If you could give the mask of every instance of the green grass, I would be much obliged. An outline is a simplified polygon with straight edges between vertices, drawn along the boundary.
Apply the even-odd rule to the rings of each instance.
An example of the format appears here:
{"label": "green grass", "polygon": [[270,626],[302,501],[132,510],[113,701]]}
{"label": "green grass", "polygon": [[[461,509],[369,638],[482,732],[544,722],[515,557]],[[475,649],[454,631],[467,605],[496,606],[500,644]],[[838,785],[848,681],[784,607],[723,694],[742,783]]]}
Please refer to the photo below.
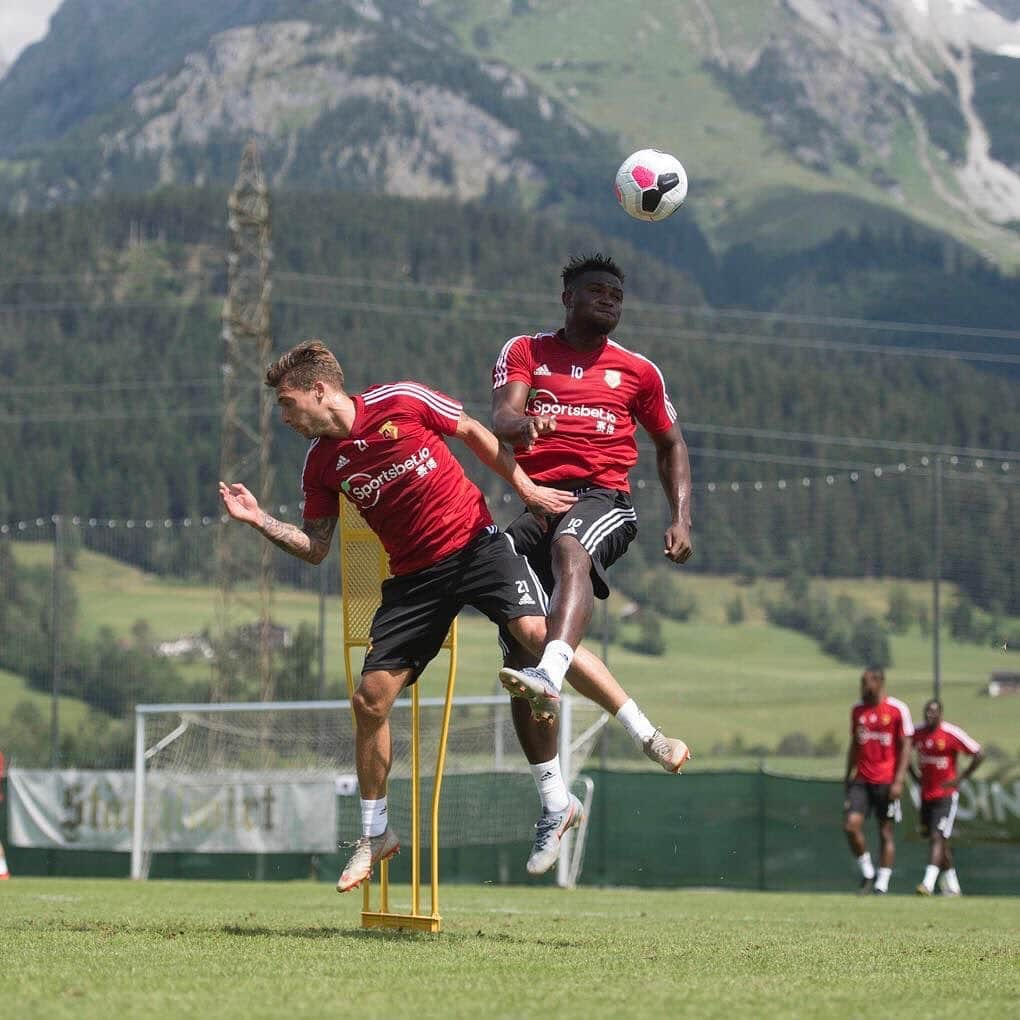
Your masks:
{"label": "green grass", "polygon": [[352,1016],[479,1017],[721,1017],[980,1016],[990,1018],[1013,1016],[1020,991],[1020,901],[998,898],[940,900],[692,891],[574,890],[447,886],[442,893],[443,932],[435,936],[358,930],[359,896],[339,898],[328,885],[309,883],[129,883],[121,880],[15,879],[1,887],[0,998],[19,1019],[158,1015],[232,1018]]}
{"label": "green grass", "polygon": [[[697,617],[687,624],[664,621],[667,655],[653,658],[610,645],[610,665],[624,686],[658,724],[685,737],[695,750],[695,769],[718,744],[729,748],[735,739],[774,748],[784,735],[800,730],[816,741],[832,732],[841,746],[847,740],[849,708],[857,698],[859,669],[824,655],[811,638],[766,624],[761,602],[779,592],[780,581],[759,581],[749,587],[732,578],[688,574],[683,583],[698,601]],[[169,582],[101,555],[81,551],[73,580],[79,594],[82,633],[89,635],[106,625],[125,637],[136,620],[148,620],[156,639],[167,639],[213,626],[215,615],[215,590],[210,586]],[[996,744],[1011,756],[1020,753],[1020,697],[991,699],[981,694],[991,671],[1017,668],[1015,653],[951,641],[945,633],[942,646],[943,693],[947,716],[982,742]],[[493,626],[476,614],[461,617],[458,694],[494,694],[500,661]],[[889,674],[889,691],[907,702],[917,715],[931,690],[932,641],[917,629],[892,639],[894,665]],[[848,579],[813,582],[831,596],[849,594],[863,611],[884,614],[892,584],[902,584],[916,603],[930,598],[927,583]],[[293,627],[302,621],[318,627],[318,595],[278,588],[274,603],[273,618]],[[339,599],[330,598],[327,608],[327,679],[332,690],[346,690],[339,624]],[[0,712],[17,700],[17,679],[0,673]],[[423,678],[425,692],[437,695],[443,688],[444,657]],[[18,559],[48,561],[50,546],[25,543],[17,547]],[[739,593],[747,616],[741,625],[726,624],[725,608]],[[599,608],[590,630],[589,647],[600,652]],[[208,679],[209,665],[187,667],[191,679]],[[841,765],[833,760],[825,774],[838,774]],[[951,600],[952,586],[946,586],[945,604]],[[805,760],[813,774],[817,765]],[[613,608],[623,603],[614,595]]]}
{"label": "green grass", "polygon": [[[0,669],[0,719],[8,718],[18,702],[26,701],[34,705],[45,718],[49,717],[51,699],[48,694],[29,689],[23,678],[7,671]],[[59,717],[61,724],[76,727],[88,714],[88,706],[75,698],[61,697],[59,701]]]}

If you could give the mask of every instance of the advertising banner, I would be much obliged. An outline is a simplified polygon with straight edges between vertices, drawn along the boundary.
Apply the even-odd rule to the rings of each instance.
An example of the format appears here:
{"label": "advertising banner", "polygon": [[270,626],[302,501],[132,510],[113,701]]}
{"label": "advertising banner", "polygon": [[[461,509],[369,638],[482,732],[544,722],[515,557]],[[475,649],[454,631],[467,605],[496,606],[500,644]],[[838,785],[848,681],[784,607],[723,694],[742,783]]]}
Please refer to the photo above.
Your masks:
{"label": "advertising banner", "polygon": [[[1000,764],[990,761],[984,763],[979,774],[959,785],[959,800],[952,838],[958,843],[975,842],[1020,842],[1020,768],[1016,763]],[[920,805],[920,790],[915,784],[909,783],[910,796],[916,810]]]}
{"label": "advertising banner", "polygon": [[[291,852],[330,852],[336,849],[336,801],[332,777],[295,778],[293,773],[249,773],[211,774],[193,773],[185,777],[151,774],[147,778],[145,816],[145,850],[159,852],[266,853]],[[133,828],[134,774],[126,771],[10,769],[9,835],[14,846],[41,848],[130,851]]]}

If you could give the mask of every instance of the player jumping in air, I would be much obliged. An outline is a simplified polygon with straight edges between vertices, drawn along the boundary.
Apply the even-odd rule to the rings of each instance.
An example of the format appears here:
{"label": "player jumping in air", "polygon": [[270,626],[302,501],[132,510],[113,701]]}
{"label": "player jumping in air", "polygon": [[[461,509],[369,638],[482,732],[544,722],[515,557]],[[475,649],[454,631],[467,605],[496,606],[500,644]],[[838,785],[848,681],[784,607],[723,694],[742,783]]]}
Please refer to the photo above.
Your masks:
{"label": "player jumping in air", "polygon": [[[921,830],[924,837],[930,839],[930,858],[922,881],[915,890],[920,895],[931,896],[941,871],[943,894],[959,896],[961,892],[950,844],[959,798],[959,785],[974,773],[984,758],[981,746],[961,728],[945,721],[941,702],[933,697],[924,706],[925,725],[914,732],[913,745],[917,753],[919,773],[911,766],[911,772],[921,788]],[[963,775],[957,776],[956,763],[959,752],[972,756]]]}
{"label": "player jumping in air", "polygon": [[[914,732],[910,713],[906,703],[886,695],[884,670],[870,666],[861,676],[861,700],[852,708],[845,778],[844,831],[861,873],[861,892],[887,893],[895,858],[894,825],[901,820],[900,799],[911,751],[910,739]],[[877,875],[862,831],[864,819],[873,813],[877,820],[881,847]]]}
{"label": "player jumping in air", "polygon": [[[473,605],[526,646],[539,651],[546,637],[545,596],[527,563],[494,525],[480,490],[468,479],[446,444],[447,437],[458,437],[482,463],[509,481],[525,504],[539,513],[561,513],[575,502],[572,494],[533,483],[489,430],[465,414],[457,401],[412,381],[375,386],[357,395],[346,394],[341,366],[320,341],[305,341],[281,357],[267,369],[266,384],[275,389],[284,423],[311,441],[302,471],[304,527],[279,522],[264,511],[243,484],[220,482],[220,495],[229,516],[248,524],[284,551],[316,565],[326,558],[338,518],[340,494],[352,502],[387,550],[392,577],[383,582],[381,604],[374,617],[361,679],[353,700],[356,723],[356,763],[361,796],[362,834],[337,884],[338,891],[350,891],[370,876],[374,863],[399,851],[399,840],[387,824],[386,780],[392,760],[388,715],[401,689],[415,681],[441,647],[453,619],[464,605]],[[605,667],[588,652],[573,664],[585,683],[598,692]]]}
{"label": "player jumping in air", "polygon": [[[571,260],[562,272],[565,325],[557,331],[513,337],[502,348],[493,370],[492,431],[513,448],[517,461],[537,482],[571,492],[578,500],[568,511],[542,519],[524,512],[507,529],[516,549],[525,554],[551,597],[547,642],[538,661],[502,628],[505,667],[499,677],[514,698],[513,715],[517,733],[535,777],[543,807],[533,857],[542,855],[542,830],[569,810],[571,801],[559,768],[556,721],[563,681],[589,625],[595,597],[608,597],[607,568],[622,556],[637,533],[636,514],[630,498],[629,471],[637,463],[636,424],[640,424],[654,441],[658,472],[671,514],[664,536],[662,553],[674,563],[684,563],[692,556],[689,455],[659,369],[648,359],[621,346],[609,336],[621,319],[624,275],[611,258],[596,254]],[[685,742],[663,736],[616,683],[611,700],[602,700],[571,677],[572,686],[597,701],[620,721],[646,755],[670,772],[678,772],[690,755]]]}

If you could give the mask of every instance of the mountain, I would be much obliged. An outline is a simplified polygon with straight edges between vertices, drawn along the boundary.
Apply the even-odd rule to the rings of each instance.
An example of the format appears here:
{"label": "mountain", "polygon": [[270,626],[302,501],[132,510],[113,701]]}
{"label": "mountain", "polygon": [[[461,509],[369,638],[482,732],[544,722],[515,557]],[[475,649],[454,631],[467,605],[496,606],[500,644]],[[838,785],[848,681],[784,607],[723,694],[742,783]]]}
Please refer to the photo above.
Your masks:
{"label": "mountain", "polygon": [[[901,229],[905,223],[953,237],[1006,267],[1020,264],[1020,15],[1017,0],[743,0],[646,0],[639,6],[599,0],[191,0],[64,0],[44,40],[26,50],[0,81],[0,204],[14,210],[169,184],[226,183],[232,179],[243,139],[258,137],[272,187],[355,190],[378,195],[441,196],[563,211],[692,263],[737,243],[781,253],[806,249],[850,228]],[[649,144],[675,151],[687,164],[693,186],[687,207],[668,232],[625,224],[611,199],[611,175],[625,152]]]}
{"label": "mountain", "polygon": [[1020,123],[1014,98],[1020,89],[1020,16],[1015,3],[982,4],[972,0],[747,0],[738,5],[722,0],[648,0],[633,8],[603,0],[568,2],[519,0],[501,17],[489,17],[496,5],[475,0],[441,0],[465,45],[512,63],[554,95],[567,97],[578,114],[594,123],[614,125],[626,150],[650,144],[676,152],[688,164],[699,224],[718,247],[747,241],[781,250],[811,245],[843,227],[866,223],[875,227],[904,216],[944,231],[1013,266],[1020,260],[1020,158]]}
{"label": "mountain", "polygon": [[0,153],[14,164],[4,191],[20,204],[176,183],[226,182],[236,170],[239,141],[256,134],[274,186],[351,189],[416,197],[453,195],[470,201],[508,185],[521,193],[572,190],[570,179],[553,183],[546,169],[550,149],[559,148],[579,159],[594,159],[612,143],[507,66],[464,55],[441,23],[404,3],[327,3],[316,0],[228,0],[218,4],[186,0],[168,6],[156,0],[67,0],[54,17],[47,40],[26,52],[0,85]]}

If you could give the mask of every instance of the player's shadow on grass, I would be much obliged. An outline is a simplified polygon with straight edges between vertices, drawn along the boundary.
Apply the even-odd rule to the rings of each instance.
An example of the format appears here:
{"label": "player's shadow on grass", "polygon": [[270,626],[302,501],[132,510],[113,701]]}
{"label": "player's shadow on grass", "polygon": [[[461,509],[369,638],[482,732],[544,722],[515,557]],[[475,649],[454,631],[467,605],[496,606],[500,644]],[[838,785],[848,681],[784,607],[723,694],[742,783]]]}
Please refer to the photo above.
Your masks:
{"label": "player's shadow on grass", "polygon": [[[408,929],[368,929],[337,927],[307,928],[275,928],[260,926],[224,925],[219,929],[223,934],[240,937],[261,937],[272,936],[288,938],[321,939],[343,937],[365,940],[389,942],[396,940],[406,941],[409,937],[426,942],[433,940],[436,936],[423,932],[415,932]],[[583,948],[584,943],[565,939],[533,938],[523,937],[500,932],[485,932],[480,929],[475,932],[465,931],[443,931],[439,936],[444,942],[455,941],[469,941],[480,939],[507,944],[526,946],[540,946],[555,949]]]}
{"label": "player's shadow on grass", "polygon": [[352,934],[350,928],[336,927],[306,927],[278,928],[259,926],[224,925],[220,927],[219,931],[226,935],[241,937],[259,937],[272,936],[288,938],[323,939]]}
{"label": "player's shadow on grass", "polygon": [[[407,940],[411,936],[427,941],[435,937],[427,933],[410,931],[410,929],[372,930],[346,927],[298,928],[277,928],[234,925],[224,925],[218,930],[224,934],[239,937],[260,937],[271,936],[287,938],[321,939],[341,937],[379,941]],[[464,937],[459,933],[452,936],[444,932],[444,939]]]}

